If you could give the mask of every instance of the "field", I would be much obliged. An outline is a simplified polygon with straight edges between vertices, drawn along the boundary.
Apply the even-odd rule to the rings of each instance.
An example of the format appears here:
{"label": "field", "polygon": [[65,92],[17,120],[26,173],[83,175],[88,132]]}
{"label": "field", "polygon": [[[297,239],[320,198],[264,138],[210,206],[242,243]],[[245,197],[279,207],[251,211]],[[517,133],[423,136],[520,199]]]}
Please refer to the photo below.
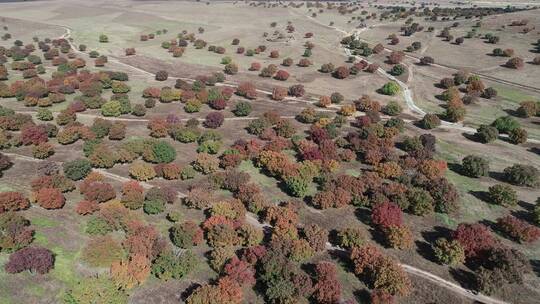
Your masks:
{"label": "field", "polygon": [[[540,9],[533,3],[509,1],[469,2],[460,6],[449,0],[421,6],[400,1],[356,2],[106,1],[0,1],[0,304],[23,303],[432,303],[540,303]],[[512,49],[511,56],[493,56],[494,48]],[[483,141],[479,129],[492,125],[490,139]],[[513,57],[523,61],[512,69],[507,62]],[[410,26],[417,27],[411,35],[403,33]]]}

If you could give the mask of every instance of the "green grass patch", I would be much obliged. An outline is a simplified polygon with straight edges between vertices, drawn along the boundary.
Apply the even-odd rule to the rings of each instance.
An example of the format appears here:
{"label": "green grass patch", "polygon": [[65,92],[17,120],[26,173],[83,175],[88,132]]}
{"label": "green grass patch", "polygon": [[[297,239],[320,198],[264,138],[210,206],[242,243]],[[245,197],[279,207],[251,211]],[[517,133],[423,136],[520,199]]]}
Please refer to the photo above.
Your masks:
{"label": "green grass patch", "polygon": [[48,218],[42,217],[31,218],[31,224],[37,227],[45,228],[49,228],[56,227],[60,225],[61,224],[56,221]]}
{"label": "green grass patch", "polygon": [[498,98],[499,97],[508,101],[515,104],[518,104],[523,101],[530,100],[534,100],[538,99],[536,98],[516,89],[504,86],[492,86],[497,90],[498,94]]}

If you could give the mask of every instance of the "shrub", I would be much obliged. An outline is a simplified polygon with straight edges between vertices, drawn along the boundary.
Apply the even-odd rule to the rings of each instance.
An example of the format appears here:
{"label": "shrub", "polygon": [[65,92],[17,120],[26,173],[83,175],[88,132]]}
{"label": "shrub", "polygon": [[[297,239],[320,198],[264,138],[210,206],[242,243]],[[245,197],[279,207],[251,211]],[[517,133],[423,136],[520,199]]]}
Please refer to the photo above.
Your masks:
{"label": "shrub", "polygon": [[433,245],[434,254],[438,262],[445,265],[450,265],[454,266],[465,262],[465,252],[463,248],[460,243],[456,240],[448,240],[444,238],[438,238]]}
{"label": "shrub", "polygon": [[505,179],[509,182],[516,185],[533,187],[537,185],[539,176],[538,169],[530,165],[515,164],[515,165],[505,168],[504,171]]}
{"label": "shrub", "polygon": [[422,128],[427,129],[432,129],[436,127],[440,126],[441,123],[439,117],[437,116],[439,115],[427,113],[419,122],[419,124]]}
{"label": "shrub", "polygon": [[337,235],[339,242],[339,246],[347,249],[351,249],[357,247],[361,247],[366,242],[366,238],[365,234],[361,228],[350,227],[339,231]]}
{"label": "shrub", "polygon": [[489,162],[485,159],[479,156],[473,155],[467,155],[462,161],[462,172],[466,175],[470,177],[475,177],[488,176],[489,172]]}
{"label": "shrub", "polygon": [[401,209],[397,204],[389,202],[385,202],[377,205],[372,209],[371,220],[373,224],[380,226],[384,228],[392,226],[401,226],[403,222],[402,217],[402,213]]}
{"label": "shrub", "polygon": [[499,132],[497,128],[493,126],[485,125],[480,125],[480,126],[475,134],[475,136],[480,142],[484,143],[488,143],[492,142],[498,138],[499,134]]}
{"label": "shrub", "polygon": [[36,272],[40,274],[44,274],[49,272],[53,268],[54,264],[54,257],[53,253],[49,250],[45,248],[41,247],[26,247],[10,255],[8,261],[5,265],[6,272],[11,273],[19,273],[23,271],[27,270],[31,272]]}
{"label": "shrub", "polygon": [[392,81],[388,82],[380,89],[380,91],[381,93],[385,95],[391,95],[391,96],[395,95],[399,93],[401,88],[400,87],[396,82]]}
{"label": "shrub", "polygon": [[73,180],[79,180],[85,178],[90,172],[92,168],[90,161],[89,161],[85,159],[78,159],[71,161],[63,163],[63,167],[64,175],[69,178]]}
{"label": "shrub", "polygon": [[499,184],[489,187],[489,198],[494,204],[501,205],[505,207],[513,206],[517,204],[517,195],[516,191],[507,185],[502,184]]}

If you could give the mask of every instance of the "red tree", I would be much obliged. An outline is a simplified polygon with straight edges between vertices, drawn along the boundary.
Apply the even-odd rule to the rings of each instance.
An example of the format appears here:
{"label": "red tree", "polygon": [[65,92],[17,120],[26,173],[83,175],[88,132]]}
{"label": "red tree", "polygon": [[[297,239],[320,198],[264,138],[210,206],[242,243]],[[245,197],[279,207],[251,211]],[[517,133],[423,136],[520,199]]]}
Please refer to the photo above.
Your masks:
{"label": "red tree", "polygon": [[488,228],[482,224],[478,223],[472,224],[460,223],[456,230],[452,233],[452,237],[458,241],[464,248],[466,257],[473,258],[478,256],[487,250],[491,248],[496,244],[496,240]]}
{"label": "red tree", "polygon": [[341,285],[338,279],[335,265],[333,263],[324,261],[318,263],[315,270],[316,274],[317,282],[314,287],[314,296],[318,303],[325,304],[332,304],[340,302],[341,294]]}
{"label": "red tree", "polygon": [[36,200],[38,204],[42,207],[46,209],[58,209],[63,207],[65,203],[65,199],[62,193],[59,189],[53,188],[43,188],[38,191],[36,195]]}
{"label": "red tree", "polygon": [[30,204],[27,198],[24,197],[24,195],[18,192],[0,192],[0,213],[11,211],[16,211],[28,208]]}
{"label": "red tree", "polygon": [[371,219],[374,224],[380,226],[384,228],[392,226],[400,226],[403,224],[402,215],[402,211],[398,205],[394,203],[390,202],[387,202],[376,205],[372,210]]}

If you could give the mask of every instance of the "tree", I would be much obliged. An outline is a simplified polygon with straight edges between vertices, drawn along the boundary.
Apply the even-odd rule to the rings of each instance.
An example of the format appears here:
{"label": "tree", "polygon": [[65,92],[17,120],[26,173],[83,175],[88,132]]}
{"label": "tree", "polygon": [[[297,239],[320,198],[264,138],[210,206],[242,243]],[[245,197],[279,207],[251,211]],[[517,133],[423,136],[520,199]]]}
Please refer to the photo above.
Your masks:
{"label": "tree", "polygon": [[182,278],[195,268],[198,263],[198,259],[195,254],[188,250],[180,254],[176,254],[172,252],[168,251],[161,253],[153,263],[152,266],[152,273],[157,277],[163,280],[168,280],[172,278],[176,279],[180,279]]}
{"label": "tree", "polygon": [[231,63],[225,65],[224,69],[224,73],[228,74],[229,75],[234,75],[238,73],[238,68],[237,64],[231,62]]}
{"label": "tree", "polygon": [[409,209],[412,213],[416,215],[423,216],[432,213],[434,210],[434,201],[429,192],[419,188],[412,188],[407,191],[407,197],[410,205]]}
{"label": "tree", "polygon": [[273,100],[280,101],[284,99],[287,95],[288,94],[288,90],[286,88],[280,87],[274,87],[272,91],[272,96],[271,96]]}
{"label": "tree", "polygon": [[399,115],[402,111],[403,110],[399,103],[395,101],[390,101],[387,105],[383,107],[382,112],[386,114],[386,115],[393,116]]}
{"label": "tree", "polygon": [[462,159],[462,172],[466,175],[470,177],[474,177],[475,178],[483,176],[488,176],[489,172],[489,161],[484,158],[480,156],[473,155],[469,155]]}
{"label": "tree", "polygon": [[508,215],[497,219],[497,226],[503,233],[507,235],[513,239],[522,243],[531,243],[537,241],[540,237],[540,228],[532,225],[511,215]]}
{"label": "tree", "polygon": [[315,268],[315,274],[317,283],[314,286],[314,297],[318,303],[325,304],[329,304],[338,303],[341,298],[341,285],[338,279],[337,271],[335,265],[330,262],[323,261],[318,263]]}
{"label": "tree", "polygon": [[91,182],[85,189],[81,189],[81,193],[83,193],[86,200],[93,201],[101,203],[114,199],[116,197],[116,193],[114,189],[111,184],[95,181],[97,182]]}
{"label": "tree", "polygon": [[439,118],[438,115],[428,113],[424,115],[424,116],[419,122],[419,124],[422,128],[427,129],[432,129],[437,127],[440,126],[441,123]]}
{"label": "tree", "polygon": [[6,272],[11,273],[19,273],[23,271],[27,270],[31,272],[36,272],[40,274],[44,274],[49,272],[53,268],[54,264],[54,256],[52,252],[48,249],[41,247],[25,247],[11,254],[8,261],[5,265]]}
{"label": "tree", "polygon": [[513,57],[506,62],[505,66],[509,68],[516,69],[522,69],[524,66],[524,61],[522,58],[518,57]]}
{"label": "tree", "polygon": [[311,224],[304,227],[303,231],[306,238],[311,247],[315,251],[322,251],[326,248],[326,244],[328,240],[328,231],[315,224]]}
{"label": "tree", "polygon": [[122,106],[120,102],[116,100],[112,100],[107,102],[101,107],[101,113],[103,116],[110,117],[117,117],[121,115],[122,113]]}
{"label": "tree", "polygon": [[429,65],[434,64],[434,59],[431,57],[429,56],[425,56],[420,59],[420,63],[423,65]]}
{"label": "tree", "polygon": [[65,198],[60,190],[55,188],[41,188],[36,194],[36,200],[38,204],[42,207],[46,209],[58,209],[63,207],[65,203]]}
{"label": "tree", "polygon": [[507,185],[502,184],[499,184],[489,187],[489,199],[495,204],[507,207],[513,206],[517,204],[517,194],[515,190],[511,187]]}
{"label": "tree", "polygon": [[219,166],[219,160],[215,157],[206,153],[199,153],[196,159],[193,164],[193,168],[198,171],[204,174],[209,174],[214,172],[218,170]]}
{"label": "tree", "polygon": [[146,163],[142,161],[136,161],[130,166],[129,170],[130,176],[131,176],[137,180],[142,181],[147,181],[153,179],[156,175],[156,173],[154,169],[151,165]]}
{"label": "tree", "polygon": [[341,66],[339,67],[333,71],[333,76],[338,79],[344,79],[350,76],[350,69],[345,66]]}
{"label": "tree", "polygon": [[411,230],[408,226],[403,225],[401,226],[390,226],[383,229],[383,232],[385,236],[387,244],[391,247],[397,249],[401,249],[403,250],[412,248],[414,239],[413,238]]}
{"label": "tree", "polygon": [[397,204],[390,202],[386,202],[377,205],[373,207],[371,217],[372,223],[381,227],[386,228],[392,226],[400,226],[403,224],[402,213],[401,208]]}
{"label": "tree", "polygon": [[7,192],[0,192],[0,214],[12,211],[16,211],[21,210],[28,208],[30,204],[28,200],[24,195],[19,192],[14,192],[11,191]]}
{"label": "tree", "polygon": [[218,128],[222,125],[224,121],[224,117],[222,113],[218,112],[211,112],[206,116],[204,124],[206,127],[211,128],[213,129]]}
{"label": "tree", "polygon": [[445,238],[438,238],[433,245],[434,254],[438,262],[445,265],[450,265],[454,266],[465,262],[465,253],[464,249],[460,243],[456,240],[448,240]]}
{"label": "tree", "polygon": [[111,264],[110,270],[111,278],[119,288],[124,289],[130,289],[134,287],[143,283],[148,277],[151,271],[151,263],[148,258],[140,254],[135,254],[128,259],[119,261],[116,261]]}
{"label": "tree", "polygon": [[67,291],[64,297],[64,303],[68,304],[89,303],[128,303],[128,296],[125,291],[118,289],[112,281],[105,275],[100,276],[93,276],[85,279],[73,285],[70,290]]}
{"label": "tree", "polygon": [[524,101],[520,103],[520,107],[516,110],[516,113],[521,117],[522,117],[526,118],[535,116],[540,111],[540,107],[539,106],[536,102],[532,101]]}
{"label": "tree", "polygon": [[530,165],[515,164],[511,166],[504,169],[504,175],[506,180],[510,183],[521,186],[526,186],[533,187],[538,184],[539,174],[538,169]]}
{"label": "tree", "polygon": [[391,82],[387,82],[380,90],[381,93],[385,95],[389,95],[391,96],[395,95],[399,93],[401,89],[399,85],[399,84],[394,81],[389,81]]}
{"label": "tree", "polygon": [[461,223],[452,234],[452,238],[460,243],[464,250],[466,258],[475,258],[485,253],[485,251],[490,249],[496,244],[496,240],[492,234],[487,227],[482,224],[478,223],[472,224]]}
{"label": "tree", "polygon": [[239,259],[234,255],[231,260],[224,266],[224,271],[225,275],[242,286],[246,285],[249,286],[253,286],[255,283],[255,272],[252,266],[247,262]]}
{"label": "tree", "polygon": [[485,125],[480,125],[480,126],[475,134],[475,136],[480,142],[484,143],[488,143],[492,142],[498,138],[499,134],[499,132],[497,128],[493,126]]}
{"label": "tree", "polygon": [[176,151],[167,141],[159,140],[152,143],[151,148],[151,155],[146,155],[150,153],[143,153],[143,158],[148,161],[151,161],[155,163],[169,163],[175,160],[176,156]]}
{"label": "tree", "polygon": [[509,134],[509,141],[516,145],[524,143],[527,141],[528,133],[524,128],[517,128],[515,129],[510,131]]}
{"label": "tree", "polygon": [[17,213],[8,212],[6,213],[0,214],[0,252],[13,252],[29,245],[33,241],[34,231],[30,226],[30,221]]}
{"label": "tree", "polygon": [[401,62],[405,56],[406,55],[402,52],[400,51],[394,51],[388,56],[388,60],[390,64],[397,64]]}
{"label": "tree", "polygon": [[289,87],[288,92],[289,95],[295,97],[301,97],[305,94],[305,90],[303,85],[299,84],[295,85],[293,85]]}
{"label": "tree", "polygon": [[257,97],[257,92],[255,86],[250,82],[243,82],[237,87],[236,94],[237,94],[244,97],[248,99],[256,99]]}
{"label": "tree", "polygon": [[512,117],[510,116],[503,116],[494,120],[491,125],[497,129],[499,133],[509,133],[513,130],[519,128],[520,128],[520,126],[519,122]]}
{"label": "tree", "polygon": [[275,79],[278,80],[282,81],[286,81],[289,77],[290,76],[288,72],[284,70],[279,70],[275,75]]}
{"label": "tree", "polygon": [[197,245],[202,242],[203,238],[203,231],[194,223],[190,221],[186,221],[185,223],[181,224],[177,224],[170,229],[170,233],[171,241],[177,246],[181,248],[190,248],[193,246]]}
{"label": "tree", "polygon": [[236,116],[248,116],[251,112],[252,108],[250,103],[248,102],[238,102],[235,106],[233,112],[235,115]]}
{"label": "tree", "polygon": [[89,264],[90,266],[95,267],[109,267],[113,262],[121,260],[124,254],[122,247],[119,242],[114,239],[110,236],[100,236],[89,240],[83,250],[82,255],[82,260]]}
{"label": "tree", "polygon": [[163,70],[159,70],[161,71],[156,72],[155,76],[155,80],[160,81],[164,81],[168,79],[168,72]]}

